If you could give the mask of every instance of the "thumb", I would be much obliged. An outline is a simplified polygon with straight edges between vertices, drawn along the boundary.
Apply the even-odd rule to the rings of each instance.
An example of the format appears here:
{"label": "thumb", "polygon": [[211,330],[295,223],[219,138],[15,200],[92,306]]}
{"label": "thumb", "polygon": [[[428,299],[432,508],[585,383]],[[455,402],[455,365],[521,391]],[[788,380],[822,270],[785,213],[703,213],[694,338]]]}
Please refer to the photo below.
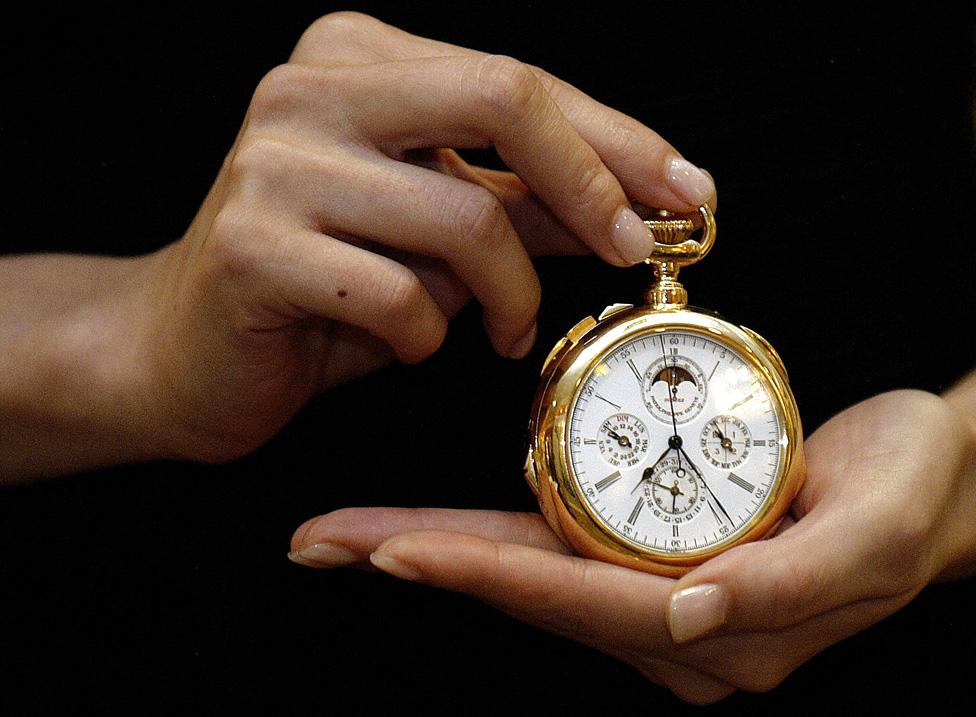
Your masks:
{"label": "thumb", "polygon": [[869,546],[866,537],[844,529],[842,517],[837,515],[820,516],[812,511],[788,530],[771,538],[734,547],[693,570],[676,582],[669,599],[667,621],[673,640],[677,643],[689,642],[704,636],[745,632],[779,630],[864,597],[871,587],[864,564]]}

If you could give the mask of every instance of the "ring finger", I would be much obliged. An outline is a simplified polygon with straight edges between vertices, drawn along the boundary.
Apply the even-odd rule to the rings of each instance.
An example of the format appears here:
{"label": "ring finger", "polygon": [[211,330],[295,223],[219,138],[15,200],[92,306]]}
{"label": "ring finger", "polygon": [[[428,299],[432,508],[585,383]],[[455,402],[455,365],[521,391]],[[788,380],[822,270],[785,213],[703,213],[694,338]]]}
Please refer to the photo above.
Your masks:
{"label": "ring finger", "polygon": [[352,235],[401,251],[444,259],[482,304],[495,349],[506,356],[522,357],[531,346],[540,295],[539,281],[530,259],[499,198],[484,187],[419,166],[395,161],[368,149],[315,152],[273,140],[261,140],[245,146],[244,153],[269,155],[245,160],[263,168],[254,199],[303,218],[308,229],[328,234],[337,233]]}

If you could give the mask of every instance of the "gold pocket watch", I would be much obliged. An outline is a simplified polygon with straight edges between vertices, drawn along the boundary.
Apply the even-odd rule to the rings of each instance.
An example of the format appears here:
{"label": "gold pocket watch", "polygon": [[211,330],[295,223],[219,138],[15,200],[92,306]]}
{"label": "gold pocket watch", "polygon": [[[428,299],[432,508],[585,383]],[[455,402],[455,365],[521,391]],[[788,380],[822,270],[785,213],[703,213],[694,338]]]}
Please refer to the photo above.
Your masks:
{"label": "gold pocket watch", "polygon": [[559,340],[544,362],[529,421],[530,444],[525,466],[526,477],[552,530],[578,554],[657,574],[677,576],[734,545],[763,538],[775,530],[801,486],[805,475],[801,424],[784,365],[770,343],[750,329],[730,323],[712,312],[687,306],[687,292],[677,280],[678,269],[703,259],[714,243],[717,228],[710,208],[699,208],[704,224],[697,240],[693,222],[666,214],[644,221],[655,240],[653,254],[644,261],[654,268],[655,281],[646,296],[648,305],[612,304],[596,318],[586,316]]}

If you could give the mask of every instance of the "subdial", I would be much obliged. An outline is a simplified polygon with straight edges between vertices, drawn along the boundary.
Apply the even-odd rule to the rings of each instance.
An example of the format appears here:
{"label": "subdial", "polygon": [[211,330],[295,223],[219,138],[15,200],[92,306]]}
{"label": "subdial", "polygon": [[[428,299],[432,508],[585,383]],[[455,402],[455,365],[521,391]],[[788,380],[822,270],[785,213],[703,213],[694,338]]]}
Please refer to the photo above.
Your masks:
{"label": "subdial", "polygon": [[669,457],[657,466],[644,488],[645,495],[658,508],[665,513],[672,515],[682,515],[689,512],[698,505],[700,498],[699,483],[695,475],[686,464],[679,463],[678,457]]}
{"label": "subdial", "polygon": [[620,413],[612,416],[603,422],[598,432],[597,445],[602,456],[612,466],[622,466],[630,468],[643,461],[647,454],[648,444],[648,432],[644,423],[634,416],[626,413]]}
{"label": "subdial", "polygon": [[700,440],[700,445],[703,453],[707,460],[720,469],[733,469],[743,464],[748,458],[752,444],[751,434],[745,423],[737,417],[729,415],[720,415],[708,421],[702,429]]}
{"label": "subdial", "polygon": [[656,418],[666,424],[672,424],[672,413],[676,424],[687,423],[698,416],[705,404],[707,396],[707,382],[701,368],[689,358],[678,354],[658,357],[644,372],[641,384],[643,399],[650,413]]}

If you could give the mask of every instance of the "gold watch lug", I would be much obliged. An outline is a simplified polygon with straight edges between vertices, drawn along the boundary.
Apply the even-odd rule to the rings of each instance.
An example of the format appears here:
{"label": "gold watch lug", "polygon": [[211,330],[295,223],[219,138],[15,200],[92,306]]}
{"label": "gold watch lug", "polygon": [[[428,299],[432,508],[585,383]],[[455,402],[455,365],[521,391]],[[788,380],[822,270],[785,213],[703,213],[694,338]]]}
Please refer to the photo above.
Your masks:
{"label": "gold watch lug", "polygon": [[565,337],[561,337],[554,346],[543,363],[540,373],[543,376],[550,365],[569,343]]}
{"label": "gold watch lug", "polygon": [[591,316],[587,316],[570,329],[565,336],[572,344],[576,344],[586,333],[596,325],[597,321]]}
{"label": "gold watch lug", "polygon": [[570,329],[567,333],[565,337],[560,338],[549,353],[543,364],[540,375],[543,375],[549,367],[565,349],[569,348],[574,345],[591,329],[598,323],[592,316],[587,316]]}
{"label": "gold watch lug", "polygon": [[614,304],[607,306],[601,313],[598,318],[598,321],[602,321],[620,312],[633,308],[634,304],[624,303],[614,303]]}
{"label": "gold watch lug", "polygon": [[743,325],[739,326],[749,335],[760,343],[768,352],[781,372],[785,381],[789,384],[789,378],[787,370],[779,354],[766,339],[751,329]]}

